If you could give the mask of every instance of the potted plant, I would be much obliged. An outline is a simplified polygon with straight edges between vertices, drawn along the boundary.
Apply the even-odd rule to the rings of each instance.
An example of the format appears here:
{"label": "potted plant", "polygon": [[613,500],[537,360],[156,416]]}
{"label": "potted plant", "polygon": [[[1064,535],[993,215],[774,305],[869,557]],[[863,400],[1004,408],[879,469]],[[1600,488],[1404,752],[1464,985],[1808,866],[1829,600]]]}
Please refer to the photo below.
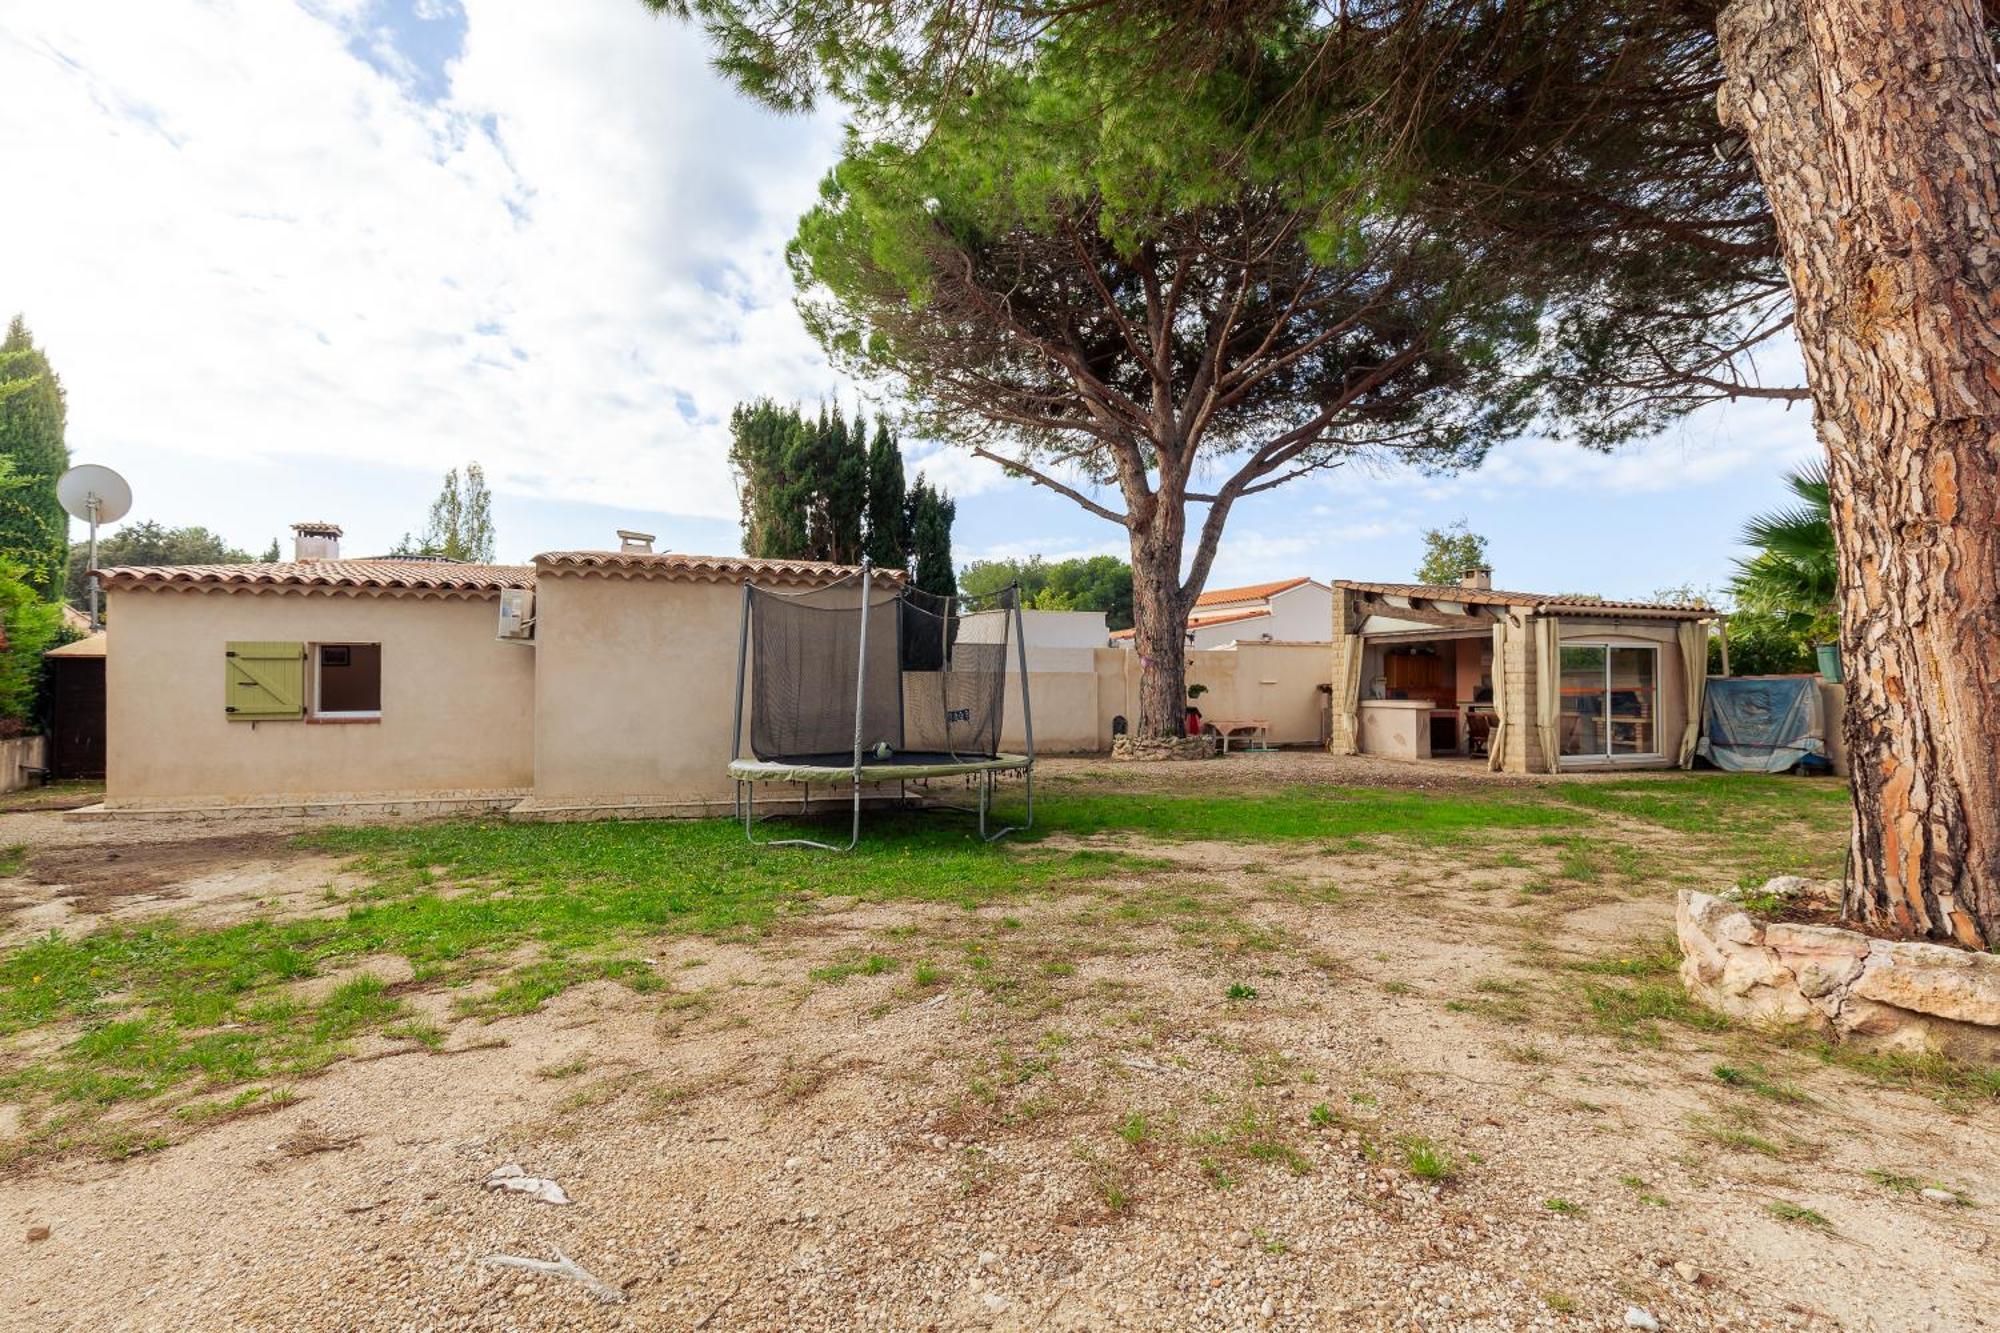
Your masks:
{"label": "potted plant", "polygon": [[1208,687],[1201,684],[1191,684],[1186,688],[1190,702],[1186,710],[1185,721],[1186,734],[1190,736],[1198,736],[1202,734],[1202,715],[1200,709],[1192,702],[1208,691]]}

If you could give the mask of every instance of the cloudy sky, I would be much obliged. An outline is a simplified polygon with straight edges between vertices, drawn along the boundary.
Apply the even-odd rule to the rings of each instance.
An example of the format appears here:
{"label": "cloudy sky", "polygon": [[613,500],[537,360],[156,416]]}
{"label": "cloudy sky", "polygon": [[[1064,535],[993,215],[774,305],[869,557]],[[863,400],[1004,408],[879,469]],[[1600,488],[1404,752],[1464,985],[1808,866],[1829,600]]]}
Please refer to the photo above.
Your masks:
{"label": "cloudy sky", "polygon": [[[724,458],[728,411],[746,397],[855,401],[798,324],[781,248],[840,144],[837,120],[773,116],[744,102],[711,73],[698,35],[650,17],[636,0],[145,0],[10,0],[0,35],[0,147],[9,199],[0,208],[0,312],[22,311],[68,388],[72,454],[125,472],[138,496],[132,517],[206,525],[255,550],[303,517],[342,522],[351,554],[380,551],[420,523],[445,467],[477,458],[494,486],[502,557],[605,544],[616,526],[654,530],[670,550],[735,551],[735,500]],[[1505,585],[1641,597],[1669,584],[1723,582],[1743,517],[1780,499],[1779,472],[1813,450],[1806,410],[1751,403],[1704,413],[1644,447],[1608,459],[1536,438],[1506,446],[1480,472],[1446,481],[1345,469],[1240,505],[1212,583],[1287,576],[1406,578],[1423,528],[1464,516],[1488,538]],[[958,556],[1123,551],[1119,530],[971,459],[909,440],[910,460],[959,494]]]}

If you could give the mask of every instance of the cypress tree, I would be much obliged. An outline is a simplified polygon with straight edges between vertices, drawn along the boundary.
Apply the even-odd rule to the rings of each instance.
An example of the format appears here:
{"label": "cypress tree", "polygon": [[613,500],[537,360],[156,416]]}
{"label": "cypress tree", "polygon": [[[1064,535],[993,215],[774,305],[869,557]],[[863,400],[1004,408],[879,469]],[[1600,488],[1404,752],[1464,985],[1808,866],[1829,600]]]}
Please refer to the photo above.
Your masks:
{"label": "cypress tree", "polygon": [[63,587],[68,558],[68,517],[56,495],[55,479],[70,466],[65,440],[66,404],[60,382],[43,352],[36,347],[21,315],[15,315],[0,346],[0,458],[11,464],[15,484],[0,494],[0,558],[18,563],[22,580],[45,600],[55,600]]}
{"label": "cypress tree", "polygon": [[844,564],[858,564],[864,552],[863,539],[869,501],[869,459],[865,418],[858,413],[851,427],[841,424],[837,411],[835,421],[838,429],[830,450],[831,471],[828,475],[828,497],[830,517],[832,559]]}
{"label": "cypress tree", "polygon": [[900,450],[891,434],[886,420],[877,420],[873,440],[868,451],[866,553],[876,566],[884,568],[903,568],[908,561],[909,538],[905,472]]}
{"label": "cypress tree", "polygon": [[951,548],[951,528],[955,518],[955,502],[939,488],[934,487],[920,474],[910,491],[909,504],[911,537],[910,562],[913,567],[913,587],[942,599],[957,596],[957,582]]}
{"label": "cypress tree", "polygon": [[[730,463],[737,477],[744,549],[750,556],[857,563],[863,555],[871,502],[871,463],[864,417],[850,423],[837,408],[822,407],[816,420],[766,399],[737,406],[731,417]],[[895,502],[899,516],[902,506],[899,474]]]}

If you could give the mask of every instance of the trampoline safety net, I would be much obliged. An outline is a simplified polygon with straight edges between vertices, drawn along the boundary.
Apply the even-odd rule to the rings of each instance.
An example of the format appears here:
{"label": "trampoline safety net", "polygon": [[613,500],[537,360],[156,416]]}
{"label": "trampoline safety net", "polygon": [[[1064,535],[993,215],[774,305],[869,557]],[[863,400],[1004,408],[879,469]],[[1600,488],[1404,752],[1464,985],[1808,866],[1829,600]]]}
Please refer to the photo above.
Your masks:
{"label": "trampoline safety net", "polygon": [[[811,592],[791,594],[749,589],[750,748],[759,761],[846,767],[854,762],[857,705],[861,715],[860,739],[865,762],[915,764],[990,759],[1000,754],[1009,643],[1017,594],[1011,587],[974,611],[951,599],[855,578]],[[864,625],[866,633],[865,682],[860,679]]]}

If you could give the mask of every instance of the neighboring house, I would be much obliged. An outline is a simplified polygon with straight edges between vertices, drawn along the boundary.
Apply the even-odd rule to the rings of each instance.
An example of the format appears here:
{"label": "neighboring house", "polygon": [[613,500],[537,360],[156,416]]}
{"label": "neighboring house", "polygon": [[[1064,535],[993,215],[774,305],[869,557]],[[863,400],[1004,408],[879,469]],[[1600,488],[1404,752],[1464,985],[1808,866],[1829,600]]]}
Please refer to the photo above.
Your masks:
{"label": "neighboring house", "polygon": [[1337,753],[1373,753],[1414,758],[1483,752],[1495,770],[1530,772],[1599,768],[1690,766],[1701,719],[1709,632],[1717,613],[1704,608],[1494,590],[1488,570],[1474,569],[1459,586],[1335,581],[1331,748]]}
{"label": "neighboring house", "polygon": [[1092,671],[1094,651],[1107,646],[1111,638],[1104,611],[1050,611],[1029,609],[1021,612],[1030,672]]}
{"label": "neighboring house", "polygon": [[[1284,642],[1327,642],[1331,633],[1333,596],[1330,586],[1305,576],[1261,584],[1211,590],[1200,595],[1189,618],[1188,647],[1196,649],[1220,648],[1239,641]],[[1128,648],[1134,644],[1133,630],[1116,631],[1112,642]]]}

